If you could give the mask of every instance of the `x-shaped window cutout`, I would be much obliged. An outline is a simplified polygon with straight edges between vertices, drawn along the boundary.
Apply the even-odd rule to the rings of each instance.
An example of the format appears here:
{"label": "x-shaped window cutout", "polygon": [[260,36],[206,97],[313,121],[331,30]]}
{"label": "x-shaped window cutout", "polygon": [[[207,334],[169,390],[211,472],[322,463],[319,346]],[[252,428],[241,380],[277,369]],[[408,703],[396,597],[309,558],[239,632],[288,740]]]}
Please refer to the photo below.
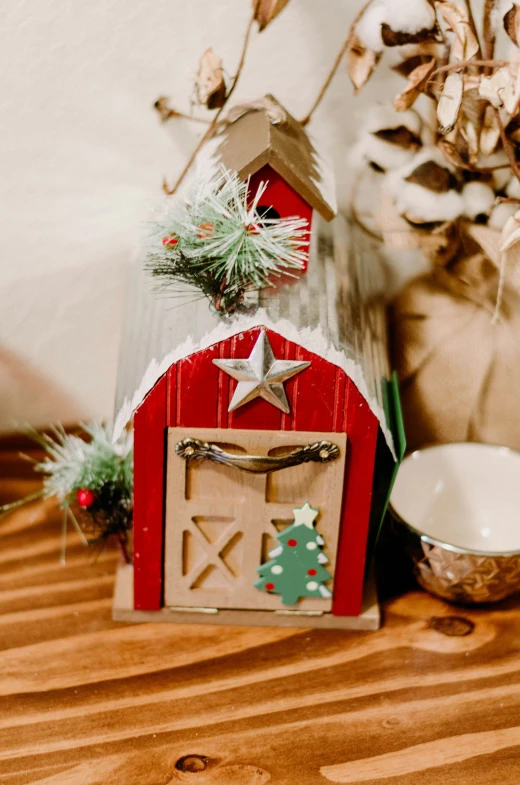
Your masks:
{"label": "x-shaped window cutout", "polygon": [[231,587],[235,587],[236,577],[231,571],[223,560],[220,554],[233,538],[239,530],[236,522],[227,527],[215,541],[211,542],[202,532],[193,519],[188,522],[186,530],[191,533],[202,547],[205,553],[205,558],[188,573],[184,578],[191,589],[209,565],[214,566],[224,575]]}

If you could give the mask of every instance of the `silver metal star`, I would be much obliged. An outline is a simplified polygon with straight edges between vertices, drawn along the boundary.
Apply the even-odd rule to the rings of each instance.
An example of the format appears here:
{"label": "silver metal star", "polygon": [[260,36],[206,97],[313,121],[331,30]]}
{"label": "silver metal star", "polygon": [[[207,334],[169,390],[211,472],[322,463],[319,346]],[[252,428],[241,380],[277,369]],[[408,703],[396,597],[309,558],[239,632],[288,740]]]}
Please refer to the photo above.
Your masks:
{"label": "silver metal star", "polygon": [[257,397],[261,397],[284,412],[289,413],[290,409],[283,384],[287,380],[312,364],[308,362],[275,359],[266,331],[262,330],[249,357],[245,359],[229,359],[223,360],[213,359],[213,363],[225,372],[238,381],[235,391],[227,411],[232,411]]}

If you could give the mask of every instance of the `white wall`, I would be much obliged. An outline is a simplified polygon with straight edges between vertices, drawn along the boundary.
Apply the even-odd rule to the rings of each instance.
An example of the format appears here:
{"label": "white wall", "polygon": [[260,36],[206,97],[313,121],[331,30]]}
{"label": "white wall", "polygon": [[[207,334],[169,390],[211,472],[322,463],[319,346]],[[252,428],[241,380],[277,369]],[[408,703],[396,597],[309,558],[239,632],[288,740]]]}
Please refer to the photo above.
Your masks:
{"label": "white wall", "polygon": [[[38,0],[3,0],[0,26],[1,108],[0,183],[2,206],[0,233],[0,430],[11,430],[29,422],[35,424],[111,416],[126,264],[139,237],[151,202],[158,197],[163,174],[173,181],[193,145],[198,127],[190,123],[161,125],[151,105],[159,94],[170,95],[177,107],[186,110],[199,55],[210,45],[221,54],[229,72],[233,72],[251,4],[250,0]],[[349,22],[361,4],[356,0],[293,0],[268,30],[253,38],[245,73],[236,94],[237,102],[272,92],[298,117],[307,111],[347,32]],[[335,156],[341,181],[347,141],[353,137],[362,99],[353,103],[352,90],[343,68],[313,124],[313,132],[327,142]],[[375,83],[364,93],[364,103],[387,92]]]}

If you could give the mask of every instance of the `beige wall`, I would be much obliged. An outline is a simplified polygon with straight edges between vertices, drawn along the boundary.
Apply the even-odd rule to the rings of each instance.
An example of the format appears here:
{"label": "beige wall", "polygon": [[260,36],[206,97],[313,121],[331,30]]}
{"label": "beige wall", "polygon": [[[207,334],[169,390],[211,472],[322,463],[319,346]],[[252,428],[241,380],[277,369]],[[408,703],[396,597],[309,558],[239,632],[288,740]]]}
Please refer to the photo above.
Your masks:
{"label": "beige wall", "polygon": [[[0,189],[2,193],[0,287],[0,429],[6,431],[27,423],[39,424],[111,415],[126,264],[139,237],[150,205],[159,194],[163,173],[173,179],[193,145],[197,127],[186,123],[162,127],[150,106],[159,94],[172,95],[177,106],[186,110],[198,56],[211,44],[223,57],[229,71],[233,72],[250,5],[250,0],[90,0],[3,1],[0,54],[2,79],[1,106]],[[244,100],[271,91],[298,117],[306,112],[346,34],[349,21],[360,6],[358,0],[294,0],[269,29],[253,39],[247,66],[235,99]],[[351,87],[342,69],[313,125],[313,131],[332,148],[343,183],[346,145],[354,133],[362,99],[353,103]],[[388,87],[380,80],[367,89],[363,101],[384,96]]]}

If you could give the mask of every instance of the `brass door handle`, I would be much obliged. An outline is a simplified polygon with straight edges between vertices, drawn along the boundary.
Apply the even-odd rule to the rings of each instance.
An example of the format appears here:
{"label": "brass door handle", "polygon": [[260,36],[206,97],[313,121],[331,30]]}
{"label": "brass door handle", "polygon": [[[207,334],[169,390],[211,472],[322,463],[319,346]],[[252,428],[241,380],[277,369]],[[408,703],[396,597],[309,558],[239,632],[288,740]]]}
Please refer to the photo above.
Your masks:
{"label": "brass door handle", "polygon": [[225,451],[215,444],[188,437],[176,444],[175,450],[177,455],[187,460],[200,459],[207,460],[233,467],[250,473],[265,474],[309,462],[325,463],[337,459],[340,454],[339,447],[331,442],[324,440],[300,447],[279,456],[263,456],[232,454]]}

